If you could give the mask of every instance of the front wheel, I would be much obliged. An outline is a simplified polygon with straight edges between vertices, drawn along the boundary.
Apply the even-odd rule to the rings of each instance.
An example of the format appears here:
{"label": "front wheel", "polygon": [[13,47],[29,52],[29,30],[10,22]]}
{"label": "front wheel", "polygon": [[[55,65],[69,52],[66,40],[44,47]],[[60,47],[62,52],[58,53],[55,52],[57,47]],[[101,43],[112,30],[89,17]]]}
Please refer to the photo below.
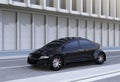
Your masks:
{"label": "front wheel", "polygon": [[99,53],[96,59],[95,58],[95,63],[98,64],[103,64],[105,60],[105,55],[103,53]]}
{"label": "front wheel", "polygon": [[51,69],[56,71],[61,69],[63,65],[63,58],[59,56],[54,56],[50,61],[50,67]]}

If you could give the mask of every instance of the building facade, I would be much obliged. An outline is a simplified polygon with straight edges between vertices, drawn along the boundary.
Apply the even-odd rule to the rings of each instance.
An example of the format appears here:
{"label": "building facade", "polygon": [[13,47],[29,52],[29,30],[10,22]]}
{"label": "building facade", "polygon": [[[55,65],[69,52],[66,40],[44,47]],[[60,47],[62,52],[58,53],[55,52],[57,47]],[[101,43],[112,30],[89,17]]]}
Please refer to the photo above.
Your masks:
{"label": "building facade", "polygon": [[24,51],[29,50],[33,50],[41,47],[47,43],[55,39],[57,39],[63,37],[71,37],[69,36],[76,37],[81,37],[89,39],[93,41],[101,44],[101,47],[119,47],[120,45],[120,9],[119,11],[120,5],[120,0],[0,0],[0,52],[15,51],[19,51],[23,50]]}

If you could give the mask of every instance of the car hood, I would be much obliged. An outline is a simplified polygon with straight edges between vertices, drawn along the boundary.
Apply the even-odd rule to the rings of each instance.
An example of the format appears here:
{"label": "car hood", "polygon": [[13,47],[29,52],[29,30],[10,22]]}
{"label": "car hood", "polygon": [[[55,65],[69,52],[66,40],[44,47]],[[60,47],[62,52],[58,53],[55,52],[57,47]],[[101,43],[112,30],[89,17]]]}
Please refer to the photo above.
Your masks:
{"label": "car hood", "polygon": [[100,48],[100,44],[98,43],[96,43],[97,47],[98,50]]}

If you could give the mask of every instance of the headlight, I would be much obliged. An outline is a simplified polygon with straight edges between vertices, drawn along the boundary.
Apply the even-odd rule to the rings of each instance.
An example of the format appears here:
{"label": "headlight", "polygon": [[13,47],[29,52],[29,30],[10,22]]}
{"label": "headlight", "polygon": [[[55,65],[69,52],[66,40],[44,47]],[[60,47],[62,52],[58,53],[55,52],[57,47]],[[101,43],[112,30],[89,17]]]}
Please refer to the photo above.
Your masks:
{"label": "headlight", "polygon": [[31,56],[29,53],[28,57],[30,58]]}
{"label": "headlight", "polygon": [[41,56],[40,59],[49,59],[49,56]]}

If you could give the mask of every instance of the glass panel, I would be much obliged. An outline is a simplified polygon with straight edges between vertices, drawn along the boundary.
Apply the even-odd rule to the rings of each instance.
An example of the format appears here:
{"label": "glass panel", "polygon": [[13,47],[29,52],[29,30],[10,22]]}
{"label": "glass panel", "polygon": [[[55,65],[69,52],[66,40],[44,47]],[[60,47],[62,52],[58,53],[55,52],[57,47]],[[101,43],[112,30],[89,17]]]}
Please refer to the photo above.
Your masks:
{"label": "glass panel", "polygon": [[113,1],[109,0],[109,16],[111,16],[111,6],[112,8],[111,2]]}
{"label": "glass panel", "polygon": [[78,50],[79,48],[78,40],[74,41],[73,41],[69,43],[64,47],[63,51],[65,52],[69,52]]}
{"label": "glass panel", "polygon": [[116,0],[116,17],[118,17],[118,0]]}
{"label": "glass panel", "polygon": [[40,5],[40,0],[30,0],[30,3],[33,4]]}
{"label": "glass panel", "polygon": [[24,0],[12,0],[15,1],[20,2],[24,2]]}
{"label": "glass panel", "polygon": [[120,0],[116,0],[116,17],[119,17],[120,19],[120,3],[119,5],[120,1]]}
{"label": "glass panel", "polygon": [[86,4],[86,0],[83,0],[83,12],[86,12],[87,8],[86,10],[87,5]]}
{"label": "glass panel", "polygon": [[72,0],[72,10],[76,11],[77,9],[77,3],[76,5],[77,1],[76,0]]}
{"label": "glass panel", "polygon": [[101,0],[101,15],[103,15],[103,0]]}
{"label": "glass panel", "polygon": [[95,45],[96,44],[88,40],[79,40],[80,44],[80,49],[93,49],[98,47]]}
{"label": "glass panel", "polygon": [[62,9],[66,9],[66,0],[60,0],[60,8]]}
{"label": "glass panel", "polygon": [[49,7],[54,7],[54,0],[46,0],[46,5]]}
{"label": "glass panel", "polygon": [[95,14],[95,0],[93,0],[92,3],[92,13]]}

